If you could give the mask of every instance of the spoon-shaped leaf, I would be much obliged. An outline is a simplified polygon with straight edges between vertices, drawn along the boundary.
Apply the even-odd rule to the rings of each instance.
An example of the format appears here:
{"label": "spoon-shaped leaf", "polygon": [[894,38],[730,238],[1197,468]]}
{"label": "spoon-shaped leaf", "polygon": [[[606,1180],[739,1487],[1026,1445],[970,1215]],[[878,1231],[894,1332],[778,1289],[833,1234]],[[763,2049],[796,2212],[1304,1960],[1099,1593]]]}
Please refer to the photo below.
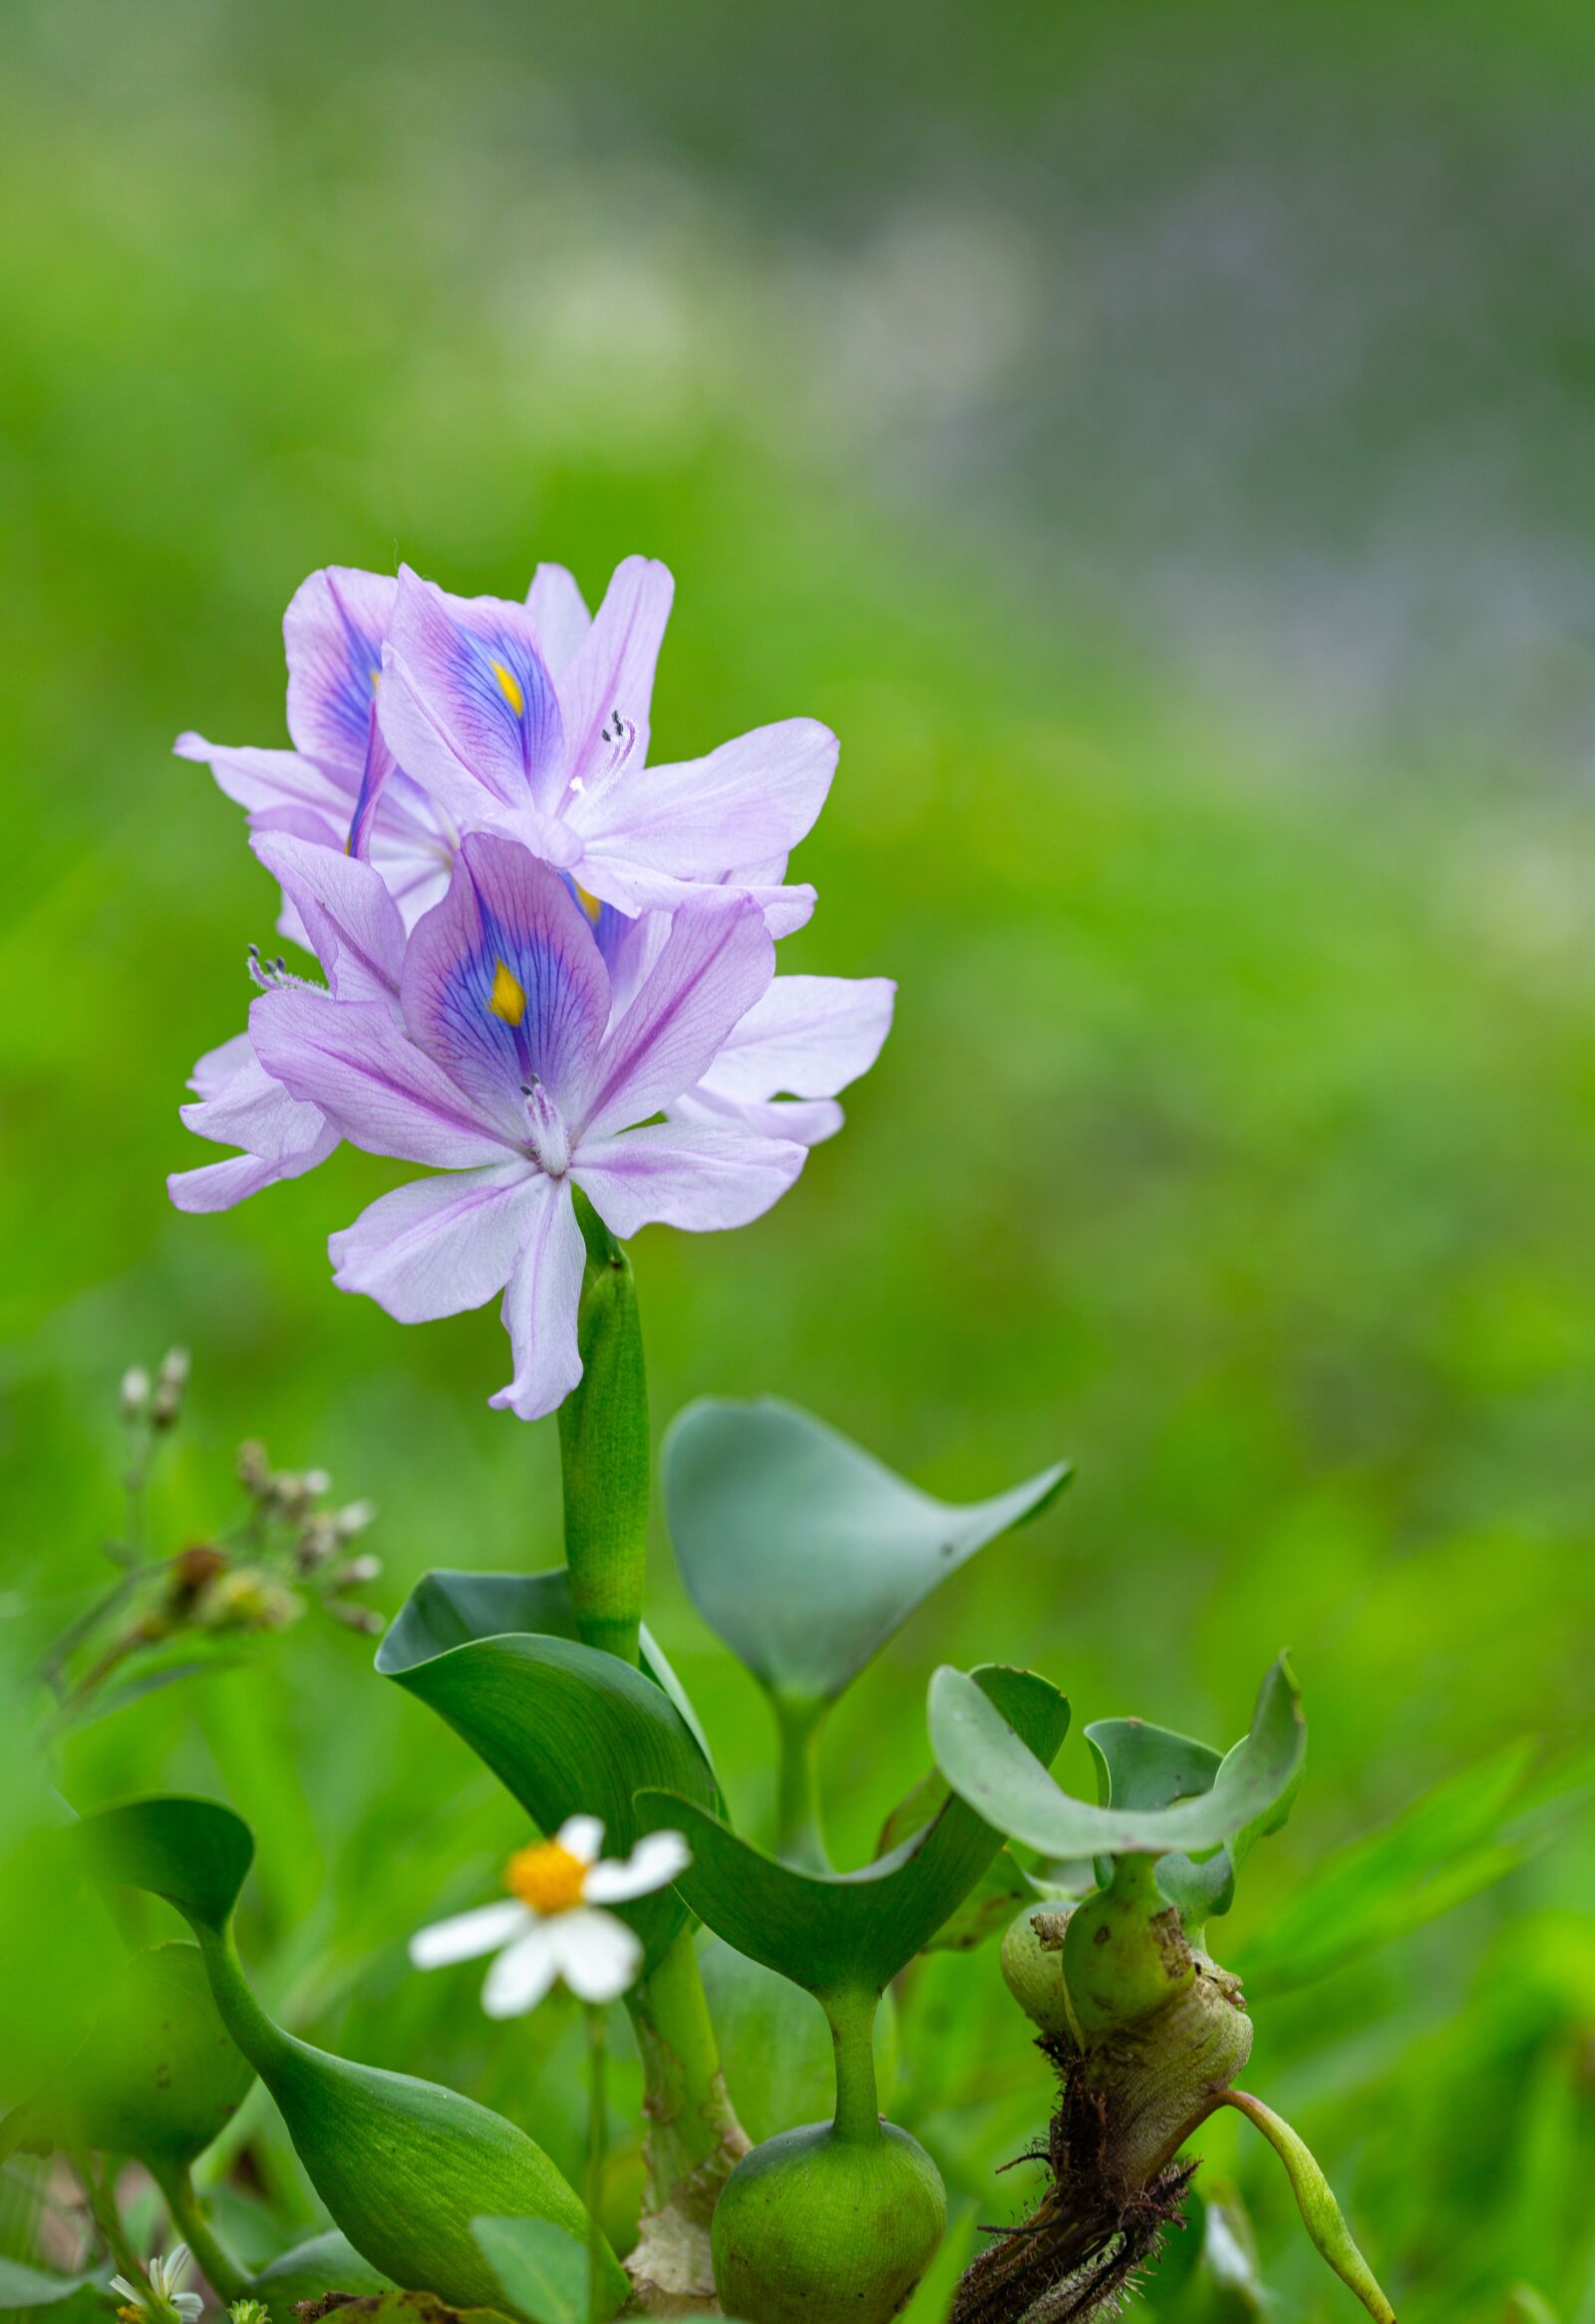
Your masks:
{"label": "spoon-shaped leaf", "polygon": [[[438,2085],[342,2060],[288,2035],[264,2013],[245,1980],[232,1939],[230,1913],[253,1852],[252,1835],[239,1819],[215,1803],[165,1797],[105,1811],[77,1826],[73,1837],[101,1878],[150,1889],[175,1904],[194,1928],[222,2023],[270,2090],[309,2176],[336,2224],[371,2265],[398,2285],[430,2291],[453,2307],[504,2306],[504,2294],[473,2237],[471,2221],[480,2214],[543,2218],[584,2246],[586,2210],[555,2167],[525,2134],[485,2108]],[[626,2280],[611,2260],[617,2304]]]}
{"label": "spoon-shaped leaf", "polygon": [[[878,1993],[946,1922],[1001,1849],[1001,1834],[959,1799],[949,1797],[921,1829],[879,1859],[852,1873],[824,1874],[781,1863],[748,1844],[690,1800],[656,1791],[639,1797],[638,1808],[655,1825],[681,1827],[693,1849],[693,1862],[677,1881],[693,1910],[733,1947],[820,1997],[864,1990]],[[988,1665],[968,1679],[1002,1729],[1041,1768],[1061,1747],[1069,1716],[1067,1701],[1047,1681],[1032,1673]]]}
{"label": "spoon-shaped leaf", "polygon": [[[715,1812],[720,1798],[691,1707],[645,1630],[646,1673],[575,1639],[566,1573],[427,1573],[382,1641],[376,1667],[440,1713],[544,1831],[556,1831],[568,1816],[602,1817],[606,1854],[626,1854],[638,1832],[631,1797],[646,1785],[679,1793]],[[653,1967],[686,1920],[686,1909],[669,1888],[612,1908],[638,1932]]]}
{"label": "spoon-shaped leaf", "polygon": [[[1135,1718],[1095,1722],[1084,1731],[1097,1769],[1100,1806],[1154,1811],[1209,1792],[1222,1764],[1222,1754],[1207,1745]],[[1196,1929],[1211,1916],[1228,1910],[1234,1895],[1234,1865],[1228,1844],[1197,1862],[1185,1853],[1169,1853],[1158,1862],[1157,1883],[1164,1896],[1176,1906],[1187,1929]],[[1105,1886],[1111,1877],[1111,1858],[1098,1862],[1099,1879]]]}
{"label": "spoon-shaped leaf", "polygon": [[1091,1806],[1064,1793],[1003,1717],[1001,1711],[969,1676],[944,1665],[931,1679],[930,1732],[936,1761],[953,1792],[1005,1833],[1055,1856],[1183,1852],[1213,1847],[1277,1813],[1299,1775],[1305,1752],[1305,1725],[1293,1676],[1283,1655],[1263,1680],[1248,1736],[1223,1760],[1210,1790],[1155,1809]]}
{"label": "spoon-shaped leaf", "polygon": [[200,1955],[191,1943],[172,1942],[136,1953],[123,1964],[88,2041],[51,2084],[26,2106],[23,2136],[26,2143],[131,2156],[160,2168],[185,2168],[210,2145],[239,2106],[254,2079],[254,2071],[228,2036],[211,1995]]}
{"label": "spoon-shaped leaf", "polygon": [[972,1505],[947,1504],[920,1492],[841,1435],[798,1410],[773,1399],[745,1404],[706,1399],[684,1410],[667,1434],[661,1459],[667,1520],[685,1584],[704,1619],[773,1693],[798,1702],[825,1702],[838,1695],[938,1582],[988,1542],[1046,1507],[1071,1474],[1063,1463],[992,1499]]}
{"label": "spoon-shaped leaf", "polygon": [[[603,1820],[606,1853],[628,1852],[639,1830],[632,1798],[641,1787],[670,1789],[714,1811],[719,1801],[714,1776],[685,1698],[645,1632],[646,1673],[575,1640],[565,1575],[526,1576],[444,1572],[425,1576],[384,1639],[376,1665],[439,1713],[489,1768],[546,1833],[577,1812]],[[633,1925],[655,1965],[687,1918],[681,1900],[666,1889],[613,1909]]]}

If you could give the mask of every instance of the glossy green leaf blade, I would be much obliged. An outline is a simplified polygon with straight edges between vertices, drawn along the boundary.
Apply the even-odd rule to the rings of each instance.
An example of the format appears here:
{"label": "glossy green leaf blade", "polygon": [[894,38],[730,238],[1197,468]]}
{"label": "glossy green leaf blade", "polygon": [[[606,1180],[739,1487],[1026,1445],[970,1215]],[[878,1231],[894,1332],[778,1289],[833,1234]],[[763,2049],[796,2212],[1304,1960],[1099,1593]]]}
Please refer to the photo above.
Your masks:
{"label": "glossy green leaf blade", "polygon": [[837,1696],[940,1580],[995,1537],[1045,1508],[1071,1474],[1064,1463],[989,1500],[971,1505],[948,1504],[920,1492],[840,1434],[796,1408],[772,1399],[746,1404],[707,1399],[688,1407],[670,1427],[662,1453],[662,1485],[668,1523],[684,1582],[705,1620],[770,1690],[801,1701]]}
{"label": "glossy green leaf blade", "polygon": [[243,1821],[219,1803],[171,1795],[101,1813],[75,1826],[72,1835],[96,1876],[105,1881],[140,1888],[164,1897],[193,1924],[219,1929],[229,1919],[253,1858],[254,1838]]}
{"label": "glossy green leaf blade", "polygon": [[1213,1748],[1182,1735],[1133,1718],[1095,1721],[1084,1730],[1099,1777],[1099,1804],[1124,1810],[1159,1811],[1182,1799],[1199,1797],[1210,1791],[1224,1756]]}
{"label": "glossy green leaf blade", "polygon": [[[470,2222],[478,2215],[542,2218],[583,2246],[587,2229],[586,2209],[548,2158],[522,2131],[485,2108],[441,2086],[335,2057],[285,2033],[262,2010],[242,1974],[226,1914],[218,1924],[181,1904],[195,1929],[218,2010],[235,2044],[253,2064],[276,2102],[303,2165],[335,2224],[366,2259],[395,2285],[433,2293],[453,2307],[503,2306],[503,2294],[473,2236]],[[161,1798],[101,1812],[76,1829],[104,1877],[173,1895],[173,1887],[193,1886],[213,1900],[217,1883],[206,1874],[216,1852],[219,1818],[249,1838],[239,1820],[205,1802]],[[186,1832],[202,1877],[182,1880]],[[626,2281],[611,2256],[609,2280],[620,2297]]]}
{"label": "glossy green leaf blade", "polygon": [[[695,1858],[676,1884],[705,1923],[738,1950],[819,1996],[862,1987],[878,1992],[938,1932],[1000,1851],[1002,1836],[958,1799],[948,1798],[930,1823],[895,1849],[860,1870],[832,1876],[777,1862],[733,1833],[694,1803],[654,1791],[637,1802],[654,1826],[676,1824],[685,1831]],[[1055,1688],[1035,1674],[993,1666],[975,1673],[969,1682],[993,1710],[1005,1734],[1025,1735],[1050,1761],[1067,1732],[1068,1705]]]}
{"label": "glossy green leaf blade", "polygon": [[1264,1678],[1248,1736],[1224,1762],[1210,1792],[1152,1811],[1091,1806],[1064,1793],[969,1676],[945,1666],[931,1683],[930,1728],[936,1761],[953,1791],[1007,1834],[1056,1856],[1184,1851],[1213,1847],[1278,1806],[1299,1773],[1305,1751],[1305,1726],[1293,1677],[1283,1656]]}
{"label": "glossy green leaf blade", "polygon": [[[440,1574],[427,1577],[384,1642],[377,1666],[438,1712],[489,1768],[546,1833],[578,1812],[603,1820],[607,1854],[625,1854],[638,1834],[633,1795],[643,1788],[670,1789],[716,1813],[719,1795],[705,1752],[662,1682],[602,1651],[550,1631],[479,1629],[517,1614],[546,1618],[559,1612],[559,1593],[551,1578]],[[685,1907],[669,1889],[614,1908],[637,1930],[654,1964],[686,1921]]]}
{"label": "glossy green leaf blade", "polygon": [[[586,2256],[544,2222],[532,2220],[482,2217],[473,2222],[477,2241],[502,2288],[503,2295],[522,2315],[537,2318],[537,2324],[588,2324],[589,2310]],[[619,2298],[602,2303],[602,2316],[612,2316],[619,2303]]]}
{"label": "glossy green leaf blade", "polygon": [[[519,1632],[578,1639],[567,1567],[559,1567],[534,1575],[440,1569],[424,1574],[387,1631],[374,1660],[379,1674],[403,1680],[406,1672],[450,1649],[486,1638]],[[688,1696],[646,1625],[641,1630],[642,1668],[662,1686],[712,1766],[708,1743]]]}
{"label": "glossy green leaf blade", "polygon": [[218,2136],[247,2093],[255,2074],[225,2030],[212,1998],[199,1951],[190,1943],[172,1942],[131,1955],[114,1981],[95,2029],[55,2082],[28,2106],[26,2137],[30,2142],[135,2157],[151,2164],[185,2167]]}

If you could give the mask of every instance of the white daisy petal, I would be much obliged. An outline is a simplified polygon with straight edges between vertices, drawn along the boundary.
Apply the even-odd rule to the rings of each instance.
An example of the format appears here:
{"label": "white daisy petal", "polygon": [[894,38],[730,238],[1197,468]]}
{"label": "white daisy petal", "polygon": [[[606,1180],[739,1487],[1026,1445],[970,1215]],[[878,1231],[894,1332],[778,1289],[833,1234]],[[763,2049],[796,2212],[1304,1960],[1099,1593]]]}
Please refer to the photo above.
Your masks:
{"label": "white daisy petal", "polygon": [[192,2292],[181,2292],[170,2296],[172,2304],[184,2324],[196,2324],[203,2311],[203,2301],[200,2295]]}
{"label": "white daisy petal", "polygon": [[576,1815],[568,1819],[561,1826],[556,1836],[558,1844],[587,1865],[595,1862],[600,1853],[604,1832],[603,1821],[588,1815]]}
{"label": "white daisy petal", "polygon": [[617,1999],[632,1986],[642,1965],[643,1946],[629,1926],[605,1911],[577,1907],[547,1924],[558,1953],[558,1969],[571,1991],[584,2002],[603,2003]]}
{"label": "white daisy petal", "polygon": [[585,1882],[584,1893],[596,1905],[628,1900],[661,1888],[676,1878],[691,1862],[691,1851],[681,1832],[663,1829],[641,1837],[627,1860],[596,1863]]}
{"label": "white daisy petal", "polygon": [[560,1919],[534,1921],[531,1927],[493,1961],[482,1986],[482,2008],[490,2018],[501,2019],[521,2015],[531,2010],[549,1989],[561,1967],[552,1933],[560,1924]]}
{"label": "white daisy petal", "polygon": [[525,1904],[509,1898],[427,1926],[410,1939],[409,1954],[412,1966],[429,1969],[476,1957],[498,1949],[522,1935],[533,1919]]}
{"label": "white daisy petal", "polygon": [[124,2301],[137,2304],[143,2296],[136,2286],[123,2275],[117,2274],[110,2279],[110,2288],[124,2297]]}

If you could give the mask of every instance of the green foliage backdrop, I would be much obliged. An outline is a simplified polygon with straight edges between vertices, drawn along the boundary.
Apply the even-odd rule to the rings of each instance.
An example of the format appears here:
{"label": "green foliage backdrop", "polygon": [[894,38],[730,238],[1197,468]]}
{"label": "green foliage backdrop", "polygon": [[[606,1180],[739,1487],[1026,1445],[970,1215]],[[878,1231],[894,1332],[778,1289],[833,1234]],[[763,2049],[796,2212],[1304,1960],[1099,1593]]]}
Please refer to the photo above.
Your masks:
{"label": "green foliage backdrop", "polygon": [[[328,1287],[322,1244],[385,1181],[358,1154],[218,1219],[178,1219],[161,1177],[193,1158],[174,1113],[191,1060],[241,1022],[244,935],[268,936],[271,896],[230,808],[168,744],[188,724],[228,742],[281,740],[280,608],[313,565],[409,560],[460,590],[520,591],[539,554],[569,563],[591,595],[629,549],[664,556],[679,578],[654,721],[662,756],[800,711],[842,736],[836,792],[798,867],[823,899],[783,965],[900,979],[897,1031],[794,1196],[751,1231],[637,1244],[657,1426],[695,1395],[783,1394],[832,1419],[935,1494],[971,1500],[1066,1454],[1080,1475],[1059,1504],[956,1576],[840,1706],[825,1743],[831,1835],[852,1862],[925,1761],[924,1672],[1016,1656],[1055,1677],[1087,1720],[1129,1710],[1216,1738],[1242,1731],[1257,1670],[1288,1643],[1313,1725],[1307,1789],[1224,1933],[1238,1966],[1321,1854],[1525,1735],[1553,1780],[1587,1751],[1595,1566],[1595,952],[1587,235],[1595,43],[1583,11],[877,6],[404,6],[17,0],[0,103],[3,764],[4,1444],[9,1475],[0,1661],[15,1670],[81,1600],[117,1514],[116,1380],[177,1339],[195,1351],[191,1409],[153,1514],[173,1546],[213,1523],[243,1435],[378,1501],[387,1606],[429,1565],[544,1567],[558,1558],[555,1437],[486,1410],[504,1355],[491,1315],[409,1331]],[[1540,1851],[1520,1806],[1519,1869],[1431,1925],[1269,2005],[1250,2078],[1309,2135],[1408,2320],[1495,2315],[1518,2277],[1591,2324],[1595,1862],[1585,1815]],[[404,1965],[411,1927],[486,1896],[524,1827],[481,1768],[371,1667],[361,1638],[309,1622],[239,1671],[155,1696],[74,1743],[67,1774],[83,1807],[155,1785],[226,1796],[259,1833],[248,1947],[274,2012],[319,2043],[468,2089],[578,2166],[575,2015],[489,2029],[467,1972],[422,1981]],[[988,1952],[917,1969],[892,2110],[946,2164],[956,2230],[912,2317],[928,2324],[1046,2091]],[[740,1821],[761,1831],[765,1708],[692,1614],[658,1542],[652,1624],[706,1719]],[[1273,2167],[1215,2125],[1212,2161],[1241,2178],[1284,2315],[1335,2317],[1346,2298],[1298,2245]],[[283,2201],[317,2224],[287,2148],[268,2143]],[[1078,1733],[1058,1773],[1093,1796]]]}

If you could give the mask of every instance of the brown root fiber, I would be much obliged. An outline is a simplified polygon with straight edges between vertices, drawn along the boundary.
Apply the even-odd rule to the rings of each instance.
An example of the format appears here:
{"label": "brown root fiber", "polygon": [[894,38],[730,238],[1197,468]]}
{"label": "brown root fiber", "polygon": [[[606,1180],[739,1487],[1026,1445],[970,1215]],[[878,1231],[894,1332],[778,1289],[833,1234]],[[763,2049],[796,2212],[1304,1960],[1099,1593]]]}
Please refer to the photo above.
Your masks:
{"label": "brown root fiber", "polygon": [[1194,1983],[1166,2006],[1083,2050],[1068,2036],[1047,2035],[1039,2045],[1061,2074],[1060,2098],[1045,2144],[1025,2158],[1043,2162],[1050,2182],[1031,2212],[976,2257],[961,2281],[948,2324],[1068,2324],[1113,2312],[1171,2225],[1182,2225],[1181,2203],[1196,2164],[1175,2162],[1179,2150],[1207,2117],[1249,2056],[1252,2029],[1235,1979],[1198,1954]]}

